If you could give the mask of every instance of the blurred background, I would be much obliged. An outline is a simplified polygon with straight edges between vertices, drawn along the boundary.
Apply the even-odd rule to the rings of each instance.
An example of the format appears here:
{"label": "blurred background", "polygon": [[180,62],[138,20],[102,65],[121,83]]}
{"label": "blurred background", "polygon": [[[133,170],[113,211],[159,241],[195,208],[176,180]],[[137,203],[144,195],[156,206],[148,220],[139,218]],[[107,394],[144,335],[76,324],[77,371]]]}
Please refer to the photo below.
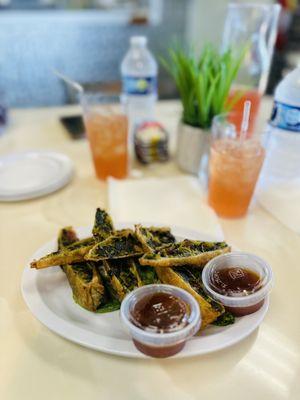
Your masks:
{"label": "blurred background", "polygon": [[[0,91],[1,103],[9,107],[36,107],[51,106],[75,103],[74,94],[51,72],[54,68],[89,88],[98,87],[110,91],[118,90],[120,86],[120,64],[129,45],[129,36],[143,34],[149,38],[149,47],[156,57],[166,54],[166,49],[176,40],[185,43],[193,44],[197,52],[208,41],[218,46],[221,42],[226,10],[229,1],[225,0],[208,1],[204,0],[0,0]],[[267,93],[272,94],[275,86],[282,77],[300,62],[300,8],[297,0],[281,0],[282,10],[279,23],[279,29],[268,86]],[[174,84],[164,70],[160,67],[159,76],[159,95],[160,99],[173,98],[177,96]],[[271,0],[264,3],[276,3]]]}

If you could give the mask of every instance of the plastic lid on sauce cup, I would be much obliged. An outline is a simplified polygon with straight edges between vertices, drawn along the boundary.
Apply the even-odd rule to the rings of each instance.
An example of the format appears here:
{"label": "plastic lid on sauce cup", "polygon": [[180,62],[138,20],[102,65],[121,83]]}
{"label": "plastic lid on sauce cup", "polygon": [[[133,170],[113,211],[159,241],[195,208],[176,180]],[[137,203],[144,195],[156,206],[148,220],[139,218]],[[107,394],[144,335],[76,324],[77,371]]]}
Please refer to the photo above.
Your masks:
{"label": "plastic lid on sauce cup", "polygon": [[[162,347],[169,346],[186,341],[187,339],[191,337],[199,330],[201,323],[201,315],[199,305],[192,295],[180,288],[174,286],[162,284],[154,284],[141,287],[128,294],[121,303],[120,316],[122,321],[134,340],[149,346],[156,347]],[[188,323],[182,328],[173,332],[159,333],[145,330],[137,326],[133,322],[133,317],[132,313],[135,306],[141,299],[156,293],[166,293],[178,298],[188,305],[189,310],[189,314],[186,321]]]}
{"label": "plastic lid on sauce cup", "polygon": [[[226,306],[231,307],[246,307],[254,305],[263,300],[269,293],[273,285],[273,275],[272,270],[269,264],[261,258],[251,253],[237,252],[232,252],[215,257],[207,263],[203,270],[202,275],[203,284],[209,295]],[[235,267],[246,268],[256,273],[260,278],[260,288],[256,291],[250,294],[239,295],[235,294],[234,296],[224,295],[214,290],[212,281],[213,273],[227,267]]]}

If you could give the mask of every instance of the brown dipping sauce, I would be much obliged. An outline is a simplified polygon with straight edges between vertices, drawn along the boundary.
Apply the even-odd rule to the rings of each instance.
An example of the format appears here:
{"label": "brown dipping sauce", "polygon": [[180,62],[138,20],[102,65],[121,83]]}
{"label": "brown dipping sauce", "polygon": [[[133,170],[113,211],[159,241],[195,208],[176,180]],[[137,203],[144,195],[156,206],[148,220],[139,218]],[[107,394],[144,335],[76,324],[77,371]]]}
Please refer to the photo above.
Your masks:
{"label": "brown dipping sauce", "polygon": [[161,347],[158,347],[150,346],[143,343],[139,342],[134,339],[133,340],[133,341],[137,349],[143,353],[149,356],[157,358],[165,358],[170,357],[176,354],[183,349],[184,345],[185,345],[185,341],[173,345]]}
{"label": "brown dipping sauce", "polygon": [[167,293],[162,292],[160,293],[156,293],[146,296],[137,302],[132,312],[133,322],[135,325],[147,331],[151,331],[157,333],[167,333],[176,331],[183,328],[187,323],[188,311],[186,303],[179,298]]}
{"label": "brown dipping sauce", "polygon": [[248,295],[253,293],[260,289],[261,285],[261,280],[259,275],[254,271],[247,268],[239,267],[228,267],[214,271],[211,279],[211,283],[214,289],[219,293],[230,297],[244,295]]}
{"label": "brown dipping sauce", "polygon": [[[261,280],[259,275],[254,271],[250,269],[242,267],[227,267],[213,272],[211,282],[212,287],[216,292],[229,297],[246,296],[256,292],[261,288]],[[262,300],[254,305],[243,307],[236,307],[226,306],[225,308],[236,316],[244,316],[255,312],[260,309],[264,302],[264,300]]]}
{"label": "brown dipping sauce", "polygon": [[264,303],[264,299],[253,305],[244,307],[235,307],[225,306],[226,310],[230,312],[237,317],[240,317],[251,314],[257,311],[261,308]]}
{"label": "brown dipping sauce", "polygon": [[[185,302],[173,295],[162,292],[160,293],[156,293],[146,296],[137,302],[132,311],[132,322],[138,327],[146,331],[163,334],[177,331],[182,329],[187,325],[188,313],[188,308]],[[136,347],[142,352],[150,356],[159,358],[168,357],[177,353],[184,347],[185,341],[168,346],[150,346],[134,340]]]}

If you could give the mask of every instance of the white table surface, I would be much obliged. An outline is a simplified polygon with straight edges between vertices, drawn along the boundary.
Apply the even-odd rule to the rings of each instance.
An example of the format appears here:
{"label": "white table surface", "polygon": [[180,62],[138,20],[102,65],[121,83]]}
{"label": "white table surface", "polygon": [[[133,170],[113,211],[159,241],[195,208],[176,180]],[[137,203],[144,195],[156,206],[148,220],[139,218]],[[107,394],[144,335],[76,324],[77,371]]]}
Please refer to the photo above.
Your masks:
{"label": "white table surface", "polygon": [[[246,218],[235,220],[220,220],[227,241],[246,251],[254,252],[269,261],[274,270],[276,282],[271,297],[270,309],[262,326],[243,342],[228,349],[214,354],[182,360],[135,360],[106,355],[86,349],[63,339],[48,330],[33,317],[22,300],[20,289],[21,274],[27,260],[36,249],[56,235],[60,227],[71,223],[75,226],[88,225],[92,222],[95,206],[107,206],[106,184],[95,179],[86,140],[71,141],[58,120],[59,116],[75,113],[76,107],[12,110],[10,125],[5,136],[0,139],[0,154],[29,149],[51,149],[67,153],[75,163],[76,175],[72,183],[60,191],[44,198],[18,203],[0,204],[0,396],[0,400],[54,400],[101,399],[132,400],[139,399],[189,400],[194,399],[267,400],[300,399],[300,237],[286,228],[256,204]],[[158,119],[165,123],[174,138],[180,108],[177,102],[165,102],[158,105]],[[180,173],[175,164],[171,162],[159,167],[140,168],[145,176],[173,176]],[[271,100],[264,100],[262,111],[262,120],[270,115]]]}

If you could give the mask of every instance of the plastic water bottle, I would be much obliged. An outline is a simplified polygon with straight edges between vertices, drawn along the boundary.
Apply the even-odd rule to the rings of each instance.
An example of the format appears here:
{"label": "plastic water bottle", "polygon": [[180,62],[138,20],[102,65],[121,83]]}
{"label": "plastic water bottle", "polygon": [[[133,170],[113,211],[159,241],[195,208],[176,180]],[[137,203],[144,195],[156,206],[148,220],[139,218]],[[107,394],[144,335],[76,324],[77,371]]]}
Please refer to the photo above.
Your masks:
{"label": "plastic water bottle", "polygon": [[275,90],[274,104],[271,117],[267,130],[267,154],[262,173],[263,181],[274,180],[286,181],[300,178],[300,66],[284,77]]}
{"label": "plastic water bottle", "polygon": [[121,66],[122,84],[123,88],[122,93],[122,101],[124,105],[132,128],[137,124],[143,121],[153,120],[155,108],[155,104],[157,99],[157,77],[158,67],[155,59],[147,47],[147,38],[143,36],[134,36],[130,38],[130,47],[122,62]]}

